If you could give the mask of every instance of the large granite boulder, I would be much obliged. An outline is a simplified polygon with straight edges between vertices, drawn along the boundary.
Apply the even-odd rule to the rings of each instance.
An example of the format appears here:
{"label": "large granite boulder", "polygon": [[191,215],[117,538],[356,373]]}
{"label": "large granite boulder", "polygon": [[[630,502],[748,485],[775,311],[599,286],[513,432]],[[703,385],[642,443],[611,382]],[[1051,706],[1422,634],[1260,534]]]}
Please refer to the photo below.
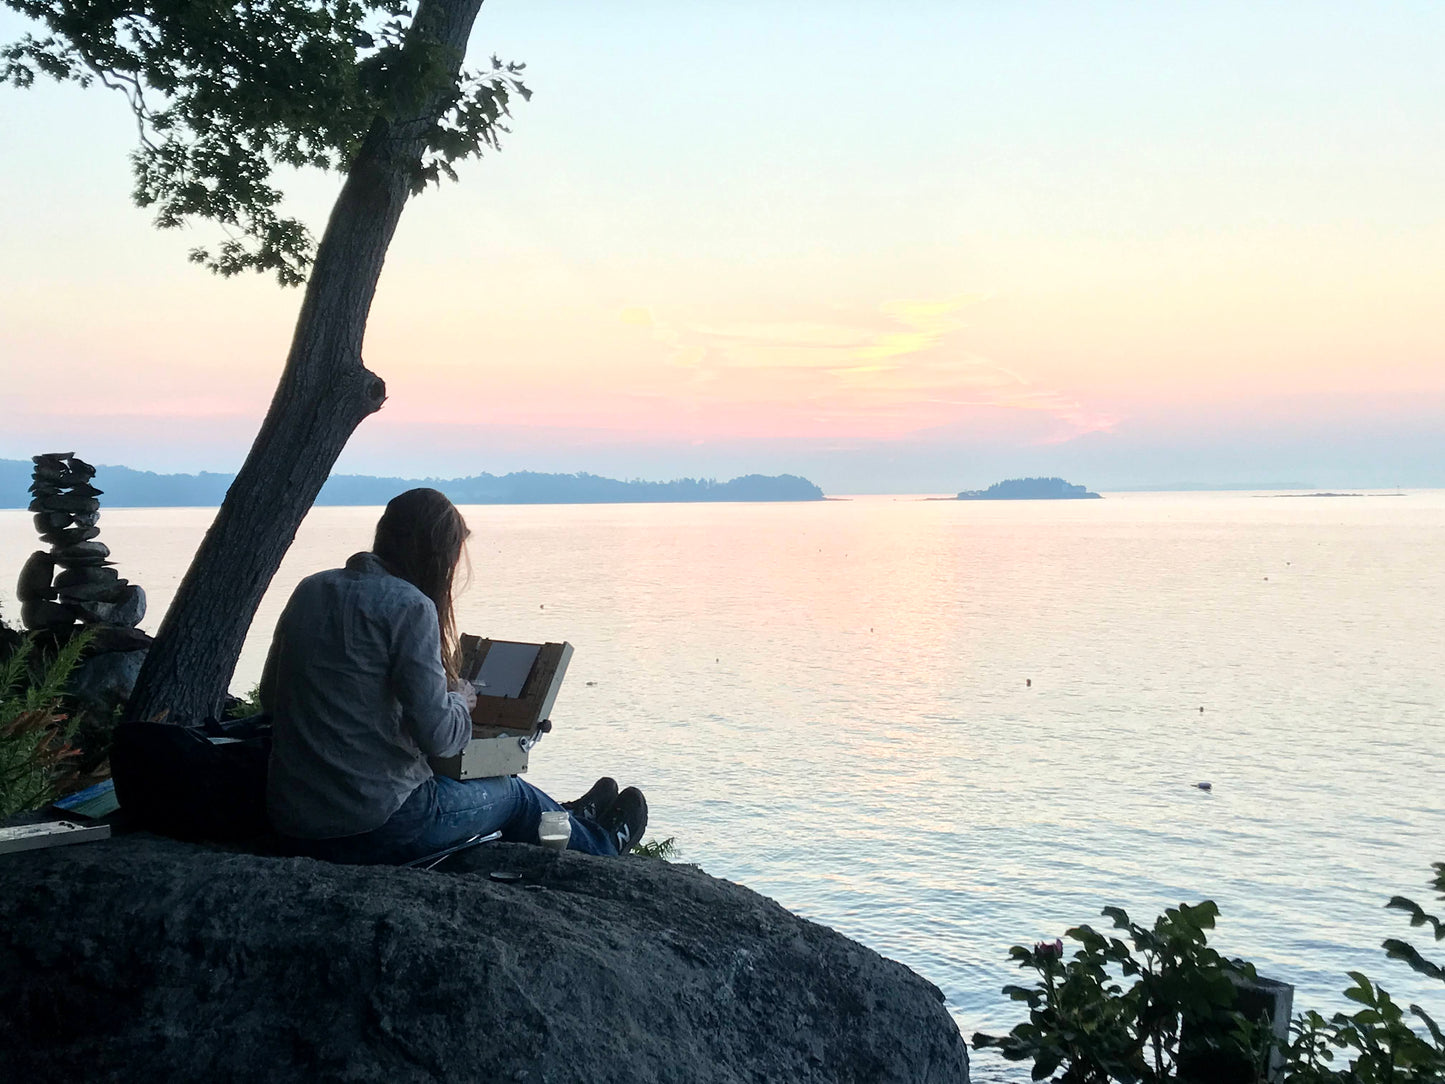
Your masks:
{"label": "large granite boulder", "polygon": [[[494,845],[466,854],[455,872],[353,867],[225,852],[141,834],[54,850],[0,856],[0,1080],[490,1081],[571,1084],[771,1082],[952,1084],[968,1080],[966,1049],[937,989],[907,969],[746,889],[687,867],[638,858],[603,859],[518,845]],[[491,879],[493,871],[521,877],[516,883]]]}

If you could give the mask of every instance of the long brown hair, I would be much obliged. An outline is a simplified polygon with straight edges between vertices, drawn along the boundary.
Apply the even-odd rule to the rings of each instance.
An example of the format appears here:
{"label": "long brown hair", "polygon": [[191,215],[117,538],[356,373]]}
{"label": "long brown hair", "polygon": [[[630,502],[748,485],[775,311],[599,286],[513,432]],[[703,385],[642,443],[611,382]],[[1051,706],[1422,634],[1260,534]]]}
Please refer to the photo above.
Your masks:
{"label": "long brown hair", "polygon": [[453,600],[453,582],[469,531],[462,516],[445,495],[434,489],[417,488],[402,493],[390,501],[378,523],[372,549],[389,571],[414,585],[436,605],[441,645],[441,661],[450,681],[457,678],[457,639]]}

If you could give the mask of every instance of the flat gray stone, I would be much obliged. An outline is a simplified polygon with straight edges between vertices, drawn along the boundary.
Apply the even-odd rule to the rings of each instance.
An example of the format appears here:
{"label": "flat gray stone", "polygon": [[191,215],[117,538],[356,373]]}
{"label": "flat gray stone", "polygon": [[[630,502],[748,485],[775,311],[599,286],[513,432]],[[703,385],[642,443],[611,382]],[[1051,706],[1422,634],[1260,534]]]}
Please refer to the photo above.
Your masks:
{"label": "flat gray stone", "polygon": [[16,593],[17,598],[21,603],[53,599],[56,594],[56,588],[51,581],[54,571],[55,563],[52,555],[42,551],[34,551],[22,567],[17,580]]}
{"label": "flat gray stone", "polygon": [[74,625],[78,616],[68,607],[49,600],[33,600],[21,603],[20,616],[22,625],[29,631],[59,631]]}
{"label": "flat gray stone", "polygon": [[61,571],[54,579],[55,587],[62,589],[83,584],[105,584],[114,585],[119,582],[118,573],[112,568],[97,566],[82,566]]}
{"label": "flat gray stone", "polygon": [[74,516],[67,513],[57,513],[39,512],[33,518],[33,523],[37,532],[43,535],[47,532],[68,528],[74,521]]}
{"label": "flat gray stone", "polygon": [[144,590],[137,584],[127,584],[118,601],[84,601],[76,600],[73,604],[75,610],[85,622],[126,627],[133,627],[143,619],[146,611],[146,598]]}
{"label": "flat gray stone", "polygon": [[[128,599],[130,586],[127,581],[118,579],[108,582],[80,583],[58,588],[59,600],[64,603],[89,604],[94,603],[121,603]],[[130,624],[134,622],[111,622],[115,623]],[[111,571],[107,569],[95,569],[99,571]]]}
{"label": "flat gray stone", "polygon": [[52,497],[67,494],[78,497],[97,497],[105,493],[77,475],[64,474],[61,481],[42,481],[38,479],[28,487],[30,493],[37,497]]}
{"label": "flat gray stone", "polygon": [[63,488],[88,484],[94,476],[93,467],[88,471],[62,466],[37,466],[33,473],[33,486],[53,486]]}
{"label": "flat gray stone", "polygon": [[40,541],[53,546],[62,547],[72,545],[78,542],[95,538],[101,532],[97,526],[89,527],[69,527],[46,531],[40,534]]}
{"label": "flat gray stone", "polygon": [[98,563],[105,560],[110,554],[109,548],[103,543],[93,539],[63,547],[59,547],[52,551],[56,562],[68,567],[74,564],[82,565]]}
{"label": "flat gray stone", "polygon": [[57,495],[47,496],[38,496],[30,502],[29,510],[33,512],[41,511],[67,513],[78,515],[99,512],[99,502],[96,497],[70,493],[62,493]]}

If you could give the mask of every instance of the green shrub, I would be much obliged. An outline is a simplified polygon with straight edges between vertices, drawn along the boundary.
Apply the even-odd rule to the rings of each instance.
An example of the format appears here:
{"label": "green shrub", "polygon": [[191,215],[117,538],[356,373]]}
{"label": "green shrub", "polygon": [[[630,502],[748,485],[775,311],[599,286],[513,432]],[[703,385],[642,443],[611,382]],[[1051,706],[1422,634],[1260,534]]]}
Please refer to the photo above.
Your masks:
{"label": "green shrub", "polygon": [[76,752],[69,744],[78,722],[61,709],[65,684],[87,645],[90,637],[83,634],[74,637],[46,664],[33,671],[30,660],[37,644],[34,636],[23,637],[0,668],[0,819],[44,805],[58,794],[57,787]]}
{"label": "green shrub", "polygon": [[[1277,1041],[1267,1019],[1253,1019],[1241,1011],[1239,987],[1257,977],[1250,963],[1225,959],[1207,945],[1206,935],[1219,913],[1213,901],[1168,910],[1148,929],[1135,925],[1121,908],[1103,909],[1128,942],[1081,925],[1064,934],[1080,946],[1066,962],[1063,940],[1010,949],[1010,958],[1039,977],[1033,986],[1004,986],[1004,994],[1029,1006],[1029,1017],[1004,1036],[974,1035],[976,1048],[996,1048],[1007,1060],[1033,1060],[1033,1080],[1055,1079],[1062,1084],[1155,1084],[1187,1078],[1179,1069],[1200,1058],[1223,1058],[1262,1082],[1274,1055],[1281,1084],[1420,1084],[1445,1082],[1445,1033],[1419,1004],[1402,1009],[1385,989],[1359,972],[1349,972],[1352,984],[1343,994],[1361,1008],[1327,1018],[1311,1010],[1293,1020],[1288,1043]],[[1445,969],[1402,940],[1385,940],[1386,956],[1405,962],[1418,973],[1445,982]],[[1386,906],[1410,914],[1412,927],[1429,926],[1436,942],[1445,940],[1445,923],[1410,900],[1395,896]],[[1435,863],[1432,885],[1445,901],[1445,863]],[[1423,1035],[1412,1028],[1411,1017],[1425,1027]]]}
{"label": "green shrub", "polygon": [[249,717],[262,713],[262,708],[260,702],[260,684],[256,683],[244,696],[234,698],[225,710],[225,718],[230,719],[236,719]]}
{"label": "green shrub", "polygon": [[1060,1080],[1073,1084],[1104,1084],[1109,1081],[1158,1082],[1173,1080],[1181,1057],[1236,1042],[1242,1016],[1236,1012],[1237,980],[1256,977],[1249,963],[1227,960],[1207,945],[1206,931],[1212,929],[1219,910],[1212,900],[1167,910],[1149,929],[1133,923],[1125,911],[1111,907],[1102,911],[1128,939],[1105,935],[1086,925],[1067,930],[1065,936],[1082,946],[1066,962],[1062,940],[1012,948],[1009,954],[1022,968],[1036,972],[1041,980],[1032,987],[1006,986],[1003,993],[1029,1005],[1029,1019],[1003,1037],[975,1034],[975,1047],[997,1047],[1007,1060],[1034,1060],[1033,1079],[1045,1079],[1062,1067]]}
{"label": "green shrub", "polygon": [[[1336,1013],[1328,1020],[1313,1011],[1300,1015],[1294,1023],[1287,1061],[1286,1084],[1412,1084],[1445,1080],[1445,1034],[1429,1012],[1417,1004],[1408,1005],[1408,1015],[1383,988],[1358,971],[1348,973],[1354,984],[1343,993],[1362,1007],[1352,1013]],[[1409,943],[1390,937],[1382,943],[1388,958],[1399,960],[1426,977],[1445,982],[1445,968],[1427,959]],[[1409,914],[1412,927],[1430,926],[1435,942],[1445,940],[1445,923],[1411,900],[1396,895],[1385,906]],[[1431,884],[1440,900],[1445,901],[1445,863],[1437,862]],[[1333,1068],[1337,1051],[1351,1057],[1346,1069]],[[1424,1036],[1410,1026],[1407,1017],[1415,1017],[1425,1028]]]}

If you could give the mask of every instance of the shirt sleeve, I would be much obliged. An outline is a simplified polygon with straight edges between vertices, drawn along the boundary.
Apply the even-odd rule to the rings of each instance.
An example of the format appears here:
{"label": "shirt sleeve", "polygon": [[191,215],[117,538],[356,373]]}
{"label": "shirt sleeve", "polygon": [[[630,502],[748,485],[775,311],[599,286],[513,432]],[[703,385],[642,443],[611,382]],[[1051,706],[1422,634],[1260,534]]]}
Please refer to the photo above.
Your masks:
{"label": "shirt sleeve", "polygon": [[392,686],[402,710],[402,724],[426,755],[441,757],[455,756],[464,748],[471,736],[471,717],[461,694],[448,691],[440,654],[440,636],[435,609],[429,600],[422,598],[406,609],[396,630],[392,655]]}

